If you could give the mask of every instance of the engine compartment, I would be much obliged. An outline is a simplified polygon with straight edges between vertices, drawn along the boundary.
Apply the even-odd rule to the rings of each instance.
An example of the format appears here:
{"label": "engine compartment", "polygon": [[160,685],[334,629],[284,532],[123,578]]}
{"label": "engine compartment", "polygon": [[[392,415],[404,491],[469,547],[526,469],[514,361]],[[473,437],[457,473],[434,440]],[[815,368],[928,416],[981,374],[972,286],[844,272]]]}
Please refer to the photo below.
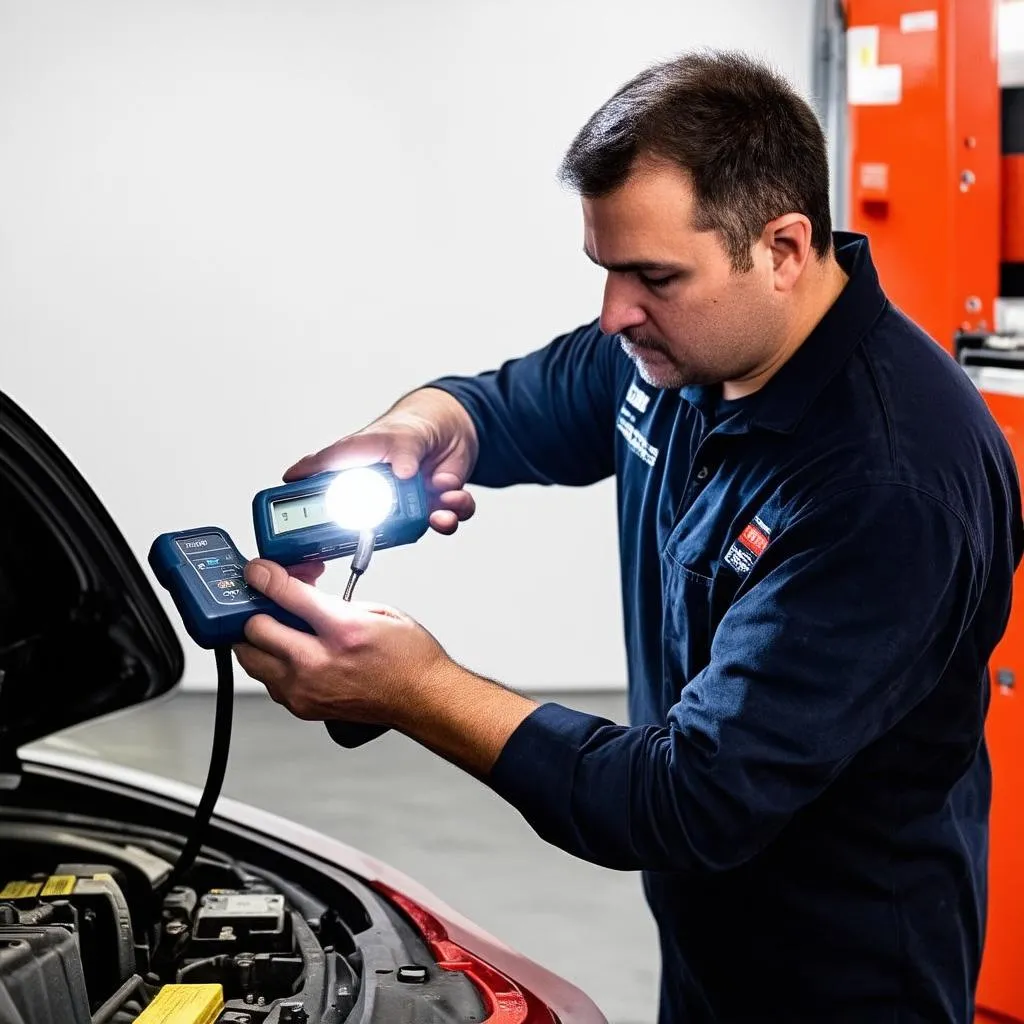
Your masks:
{"label": "engine compartment", "polygon": [[464,975],[437,967],[411,928],[390,908],[367,904],[368,892],[355,881],[341,896],[336,886],[322,896],[276,874],[206,847],[181,885],[167,888],[175,851],[161,838],[11,819],[0,818],[0,1023],[5,1024],[337,1024],[347,1021],[483,1021],[487,1015],[476,989]]}

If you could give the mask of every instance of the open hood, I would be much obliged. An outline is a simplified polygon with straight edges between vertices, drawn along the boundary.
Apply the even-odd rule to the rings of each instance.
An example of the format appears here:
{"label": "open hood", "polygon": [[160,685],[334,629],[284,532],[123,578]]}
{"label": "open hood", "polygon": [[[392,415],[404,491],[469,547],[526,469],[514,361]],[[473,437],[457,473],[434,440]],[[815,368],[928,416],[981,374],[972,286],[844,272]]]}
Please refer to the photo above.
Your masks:
{"label": "open hood", "polygon": [[162,695],[180,680],[185,662],[179,641],[153,590],[119,530],[87,483],[53,442],[21,409],[0,391],[0,772],[17,772],[16,748],[58,730]]}

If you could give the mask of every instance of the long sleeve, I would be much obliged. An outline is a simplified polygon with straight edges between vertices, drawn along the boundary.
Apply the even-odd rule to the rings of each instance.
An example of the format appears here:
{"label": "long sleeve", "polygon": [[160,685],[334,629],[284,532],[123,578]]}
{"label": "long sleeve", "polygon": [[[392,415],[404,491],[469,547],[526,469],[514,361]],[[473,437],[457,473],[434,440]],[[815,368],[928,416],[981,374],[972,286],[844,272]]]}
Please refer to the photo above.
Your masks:
{"label": "long sleeve", "polygon": [[558,337],[539,350],[507,362],[497,369],[472,377],[443,377],[427,385],[447,391],[466,408],[476,427],[480,441],[479,459],[469,482],[496,488],[521,483],[576,486],[590,485],[613,474],[616,398],[629,372],[629,363],[616,341],[602,333],[595,322]]}
{"label": "long sleeve", "polygon": [[[491,787],[518,809],[542,838],[580,857],[608,867],[631,870],[724,870],[741,864],[759,852],[857,756],[929,696],[942,679],[977,608],[982,576],[965,522],[939,501],[903,484],[859,485],[822,501],[773,538],[721,622],[713,640],[709,664],[683,690],[666,726],[624,727],[553,704],[542,705],[514,733],[492,772]],[[969,706],[979,679],[959,679],[959,699]]]}

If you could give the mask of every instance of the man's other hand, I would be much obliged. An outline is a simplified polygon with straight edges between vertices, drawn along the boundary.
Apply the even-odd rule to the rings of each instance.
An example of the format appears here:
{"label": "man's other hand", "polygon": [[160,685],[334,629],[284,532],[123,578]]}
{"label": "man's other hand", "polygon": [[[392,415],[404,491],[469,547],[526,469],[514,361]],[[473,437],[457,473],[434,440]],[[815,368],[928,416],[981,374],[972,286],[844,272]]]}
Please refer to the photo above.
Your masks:
{"label": "man's other hand", "polygon": [[430,509],[429,524],[438,533],[449,535],[457,530],[459,523],[471,518],[475,511],[475,501],[465,487],[477,458],[478,442],[473,421],[460,403],[446,392],[432,388],[423,388],[408,395],[382,416],[364,428],[297,462],[284,473],[284,481],[289,482],[322,472],[387,462],[399,479],[409,479],[419,471],[423,473]]}
{"label": "man's other hand", "polygon": [[236,656],[244,672],[265,685],[271,697],[297,717],[306,720],[340,720],[396,726],[398,711],[412,688],[452,664],[438,642],[414,620],[393,608],[349,601],[321,592],[275,563],[255,559],[244,570],[247,582],[282,607],[306,621],[316,632],[315,636],[285,626],[269,615],[254,615],[246,624],[247,643],[235,646]]}
{"label": "man's other hand", "polygon": [[246,625],[247,642],[233,648],[245,673],[264,684],[272,698],[300,719],[318,721],[345,721],[386,726],[400,731],[451,762],[482,778],[489,772],[514,731],[539,706],[532,700],[476,675],[453,662],[434,637],[410,617],[390,607],[350,602],[321,592],[274,563],[256,559],[246,567],[247,583],[308,623],[316,636],[284,626],[268,615],[254,615]]}

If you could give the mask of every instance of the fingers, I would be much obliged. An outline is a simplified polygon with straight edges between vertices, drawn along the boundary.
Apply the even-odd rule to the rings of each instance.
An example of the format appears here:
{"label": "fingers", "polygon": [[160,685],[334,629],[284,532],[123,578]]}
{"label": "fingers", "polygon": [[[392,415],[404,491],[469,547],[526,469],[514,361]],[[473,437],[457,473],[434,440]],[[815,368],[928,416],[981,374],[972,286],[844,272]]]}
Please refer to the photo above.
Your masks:
{"label": "fingers", "polygon": [[319,642],[316,638],[280,623],[270,615],[262,614],[252,616],[245,624],[245,635],[251,645],[260,651],[287,665],[310,664],[319,650]]}
{"label": "fingers", "polygon": [[459,490],[463,488],[465,482],[458,473],[447,470],[439,470],[434,473],[429,482],[430,487],[439,492]]}
{"label": "fingers", "polygon": [[308,585],[313,586],[326,570],[325,563],[318,561],[312,561],[289,567],[287,570],[291,576],[300,580]]}
{"label": "fingers", "polygon": [[379,432],[366,431],[346,437],[314,454],[306,456],[286,471],[284,475],[285,482],[304,478],[322,472],[333,471],[385,462],[389,463],[396,476],[402,479],[412,478],[418,470],[423,456],[423,442],[416,437],[409,435],[396,435],[390,432]]}
{"label": "fingers", "polygon": [[446,511],[435,511],[430,514],[428,521],[430,527],[440,534],[447,536],[454,534],[458,528],[458,518],[454,513]]}
{"label": "fingers", "polygon": [[[323,632],[339,615],[344,614],[343,603],[323,594],[301,580],[289,574],[287,570],[275,563],[261,559],[256,559],[246,564],[245,579],[254,588],[288,611],[292,612],[307,623],[318,633]],[[289,629],[289,633],[300,636],[299,632]]]}
{"label": "fingers", "polygon": [[469,492],[461,489],[444,491],[431,497],[431,512],[429,516],[429,524],[435,531],[444,535],[450,535],[455,533],[460,522],[468,520],[475,514],[476,508],[475,500]]}
{"label": "fingers", "polygon": [[468,491],[462,490],[442,492],[437,499],[437,505],[442,509],[453,512],[457,517],[459,521],[465,521],[472,517],[476,509],[475,499]]}
{"label": "fingers", "polygon": [[284,683],[288,674],[288,669],[286,664],[273,655],[248,644],[236,644],[233,649],[239,664],[246,674],[266,686],[274,694]]}

